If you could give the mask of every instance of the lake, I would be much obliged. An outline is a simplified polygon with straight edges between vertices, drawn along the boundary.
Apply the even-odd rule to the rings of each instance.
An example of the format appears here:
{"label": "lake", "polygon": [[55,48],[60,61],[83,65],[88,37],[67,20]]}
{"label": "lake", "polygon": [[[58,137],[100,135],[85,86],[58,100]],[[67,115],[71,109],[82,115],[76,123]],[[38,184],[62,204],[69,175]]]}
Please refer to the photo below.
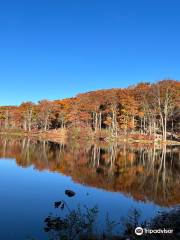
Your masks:
{"label": "lake", "polygon": [[[45,226],[44,221],[49,214],[57,214],[60,210],[54,208],[54,202],[63,200],[71,210],[76,208],[85,206],[89,208],[98,207],[98,213],[95,226],[100,233],[105,227],[105,220],[108,214],[109,218],[116,221],[120,221],[126,218],[133,209],[137,209],[141,213],[140,221],[149,220],[155,216],[159,211],[168,211],[180,204],[180,146],[171,146],[157,147],[153,145],[121,144],[116,143],[111,145],[96,143],[93,144],[72,142],[59,144],[51,142],[25,138],[20,138],[0,137],[0,211],[1,215],[0,222],[0,239],[5,240],[48,239],[48,233],[44,230]],[[65,190],[72,190],[76,196],[70,197],[65,194]],[[112,231],[119,232],[123,231],[123,225],[120,224]]]}

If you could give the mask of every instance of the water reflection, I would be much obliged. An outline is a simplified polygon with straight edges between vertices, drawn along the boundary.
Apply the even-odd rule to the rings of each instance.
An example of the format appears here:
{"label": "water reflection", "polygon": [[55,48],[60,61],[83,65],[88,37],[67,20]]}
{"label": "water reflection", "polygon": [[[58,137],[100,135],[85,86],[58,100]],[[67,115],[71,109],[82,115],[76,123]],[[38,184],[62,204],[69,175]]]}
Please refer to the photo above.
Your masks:
{"label": "water reflection", "polygon": [[73,180],[80,183],[105,189],[111,191],[120,191],[131,196],[137,200],[152,201],[162,206],[166,206],[178,204],[180,200],[180,148],[177,146],[173,146],[169,147],[165,146],[157,148],[155,146],[119,145],[115,144],[113,145],[85,144],[70,143],[68,144],[60,144],[44,141],[33,140],[28,138],[21,139],[1,138],[0,141],[0,158],[15,158],[18,165],[24,167],[33,166],[40,171],[44,170],[55,171],[71,176]]}
{"label": "water reflection", "polygon": [[[109,215],[106,216],[105,223],[106,221],[105,227],[102,232],[98,232],[95,229],[98,212],[98,206],[91,208],[84,207],[84,209],[80,206],[75,210],[71,210],[68,206],[65,201],[60,201],[59,207],[55,207],[60,209],[56,215],[50,215],[44,219],[45,224],[44,231],[48,233],[49,239],[56,240],[64,239],[73,240],[79,239],[84,240],[90,239],[103,240],[114,240],[112,239],[121,240],[125,240],[130,239],[134,240],[140,238],[135,233],[135,229],[141,226],[144,229],[158,229],[162,230],[162,232],[157,233],[156,231],[152,234],[143,234],[140,239],[147,240],[161,240],[168,239],[179,240],[180,230],[180,207],[177,207],[167,212],[160,212],[153,218],[148,221],[142,222],[140,218],[141,214],[137,209],[133,209],[127,213],[126,217],[118,221],[112,221],[109,217]],[[123,232],[115,232],[114,229],[119,225],[123,225]],[[67,210],[67,214],[63,215],[62,211],[64,211]],[[166,233],[163,233],[164,228]]]}

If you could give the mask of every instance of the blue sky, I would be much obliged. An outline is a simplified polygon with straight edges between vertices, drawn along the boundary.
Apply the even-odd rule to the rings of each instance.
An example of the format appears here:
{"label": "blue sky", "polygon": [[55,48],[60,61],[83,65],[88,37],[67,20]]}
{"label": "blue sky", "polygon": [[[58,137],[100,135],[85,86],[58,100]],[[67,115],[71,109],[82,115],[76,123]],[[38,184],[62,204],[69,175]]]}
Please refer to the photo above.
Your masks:
{"label": "blue sky", "polygon": [[167,1],[165,0],[123,0],[30,0],[24,1],[15,0],[0,1],[0,105],[11,105],[19,104],[23,101],[31,100],[35,102],[41,99],[56,99],[74,96],[79,93],[97,89],[120,87],[125,87],[143,81],[155,81],[164,78],[180,79],[180,1],[176,0]]}

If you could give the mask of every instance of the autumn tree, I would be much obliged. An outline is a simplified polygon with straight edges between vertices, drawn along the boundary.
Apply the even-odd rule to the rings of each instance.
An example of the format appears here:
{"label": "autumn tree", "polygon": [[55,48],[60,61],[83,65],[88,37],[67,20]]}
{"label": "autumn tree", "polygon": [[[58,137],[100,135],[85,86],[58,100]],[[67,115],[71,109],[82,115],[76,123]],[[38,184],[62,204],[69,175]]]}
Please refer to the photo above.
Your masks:
{"label": "autumn tree", "polygon": [[165,80],[152,85],[151,94],[150,92],[151,98],[152,107],[155,109],[156,109],[160,119],[160,125],[161,127],[163,140],[166,141],[167,137],[167,123],[175,107],[176,100],[180,97],[179,92],[180,94],[179,90],[180,84],[175,81]]}
{"label": "autumn tree", "polygon": [[120,100],[120,116],[119,118],[120,128],[124,130],[124,133],[126,136],[128,129],[132,131],[135,127],[135,118],[137,111],[137,104],[133,96],[130,91],[131,90],[122,90],[120,96],[119,102]]}
{"label": "autumn tree", "polygon": [[50,120],[52,109],[52,103],[50,101],[46,100],[41,100],[40,102],[39,100],[38,107],[38,126],[39,128],[45,130],[43,131],[47,131],[49,129],[51,121],[50,123],[51,118]]}
{"label": "autumn tree", "polygon": [[114,89],[93,91],[77,95],[77,97],[60,100],[51,101],[43,100],[35,104],[31,102],[27,102],[23,103],[19,106],[4,106],[0,107],[0,128],[4,130],[14,129],[18,129],[30,132],[33,130],[42,130],[47,131],[53,129],[64,128],[78,128],[85,132],[85,129],[97,136],[101,133],[109,134],[108,136],[117,137],[119,133],[126,135],[132,133],[141,134],[145,137],[144,135],[153,136],[158,139],[161,135],[164,141],[166,141],[167,137],[178,139],[180,128],[180,84],[178,81],[164,80],[153,84],[147,83],[140,83],[132,87],[121,89]]}
{"label": "autumn tree", "polygon": [[24,102],[26,103],[22,103],[19,108],[20,108],[22,115],[22,119],[23,123],[22,121],[24,131],[29,131],[29,133],[32,129],[33,122],[34,118],[34,109],[35,105],[31,102]]}

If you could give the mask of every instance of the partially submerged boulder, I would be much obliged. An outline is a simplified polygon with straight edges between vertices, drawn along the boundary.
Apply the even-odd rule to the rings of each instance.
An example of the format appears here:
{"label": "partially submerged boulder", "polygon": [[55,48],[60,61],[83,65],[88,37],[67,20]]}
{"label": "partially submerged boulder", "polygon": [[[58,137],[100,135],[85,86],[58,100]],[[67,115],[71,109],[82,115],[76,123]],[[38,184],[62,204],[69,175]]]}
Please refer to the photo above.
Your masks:
{"label": "partially submerged boulder", "polygon": [[73,197],[76,193],[74,191],[70,190],[65,190],[65,194],[69,197]]}

